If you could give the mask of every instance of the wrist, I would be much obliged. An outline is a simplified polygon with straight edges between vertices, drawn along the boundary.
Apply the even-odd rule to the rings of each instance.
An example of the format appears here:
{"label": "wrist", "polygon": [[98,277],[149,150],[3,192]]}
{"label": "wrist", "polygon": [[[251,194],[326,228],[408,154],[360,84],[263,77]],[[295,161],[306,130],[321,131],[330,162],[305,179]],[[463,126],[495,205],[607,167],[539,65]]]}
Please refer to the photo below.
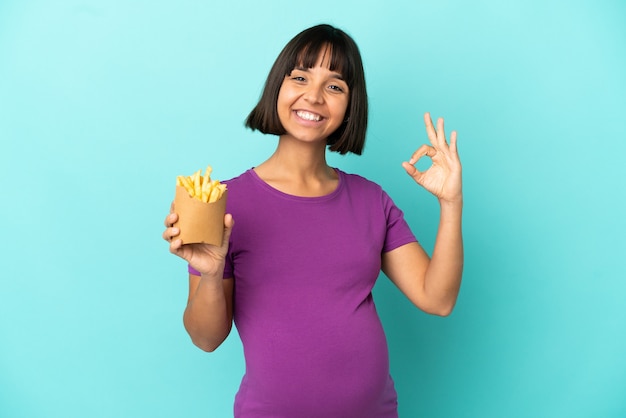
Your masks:
{"label": "wrist", "polygon": [[460,199],[455,201],[440,201],[440,223],[456,225],[460,225],[462,218],[462,213],[463,201],[464,200]]}
{"label": "wrist", "polygon": [[462,210],[463,204],[463,198],[464,197],[460,196],[459,197],[451,200],[439,199],[440,206],[442,210],[445,210],[458,211]]}
{"label": "wrist", "polygon": [[224,261],[215,264],[204,270],[197,269],[200,274],[201,280],[215,280],[222,279],[223,274],[225,265]]}
{"label": "wrist", "polygon": [[223,277],[223,267],[222,269],[218,269],[213,271],[201,272],[201,280],[221,280]]}

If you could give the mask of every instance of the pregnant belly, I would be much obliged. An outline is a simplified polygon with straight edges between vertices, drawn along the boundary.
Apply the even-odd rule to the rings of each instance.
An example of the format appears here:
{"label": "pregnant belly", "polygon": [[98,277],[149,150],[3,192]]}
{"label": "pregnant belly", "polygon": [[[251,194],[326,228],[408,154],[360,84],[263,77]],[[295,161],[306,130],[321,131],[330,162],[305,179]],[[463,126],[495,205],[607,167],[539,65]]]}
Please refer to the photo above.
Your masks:
{"label": "pregnant belly", "polygon": [[295,325],[304,322],[287,319],[271,326],[265,323],[264,332],[251,334],[240,329],[246,358],[246,373],[236,400],[236,409],[251,411],[250,416],[262,417],[265,410],[269,416],[328,417],[340,416],[378,417],[387,416],[380,410],[395,404],[396,395],[389,374],[388,352],[385,336],[380,322],[372,303],[341,318],[320,318],[316,321],[305,321],[306,327]]}

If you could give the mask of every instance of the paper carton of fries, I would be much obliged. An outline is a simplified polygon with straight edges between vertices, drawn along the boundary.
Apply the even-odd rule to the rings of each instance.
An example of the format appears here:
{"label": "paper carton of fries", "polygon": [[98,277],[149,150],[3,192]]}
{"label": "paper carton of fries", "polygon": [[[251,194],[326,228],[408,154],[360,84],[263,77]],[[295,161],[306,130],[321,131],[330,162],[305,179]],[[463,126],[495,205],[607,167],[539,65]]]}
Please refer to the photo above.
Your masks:
{"label": "paper carton of fries", "polygon": [[225,208],[227,195],[226,185],[210,178],[212,167],[208,166],[203,176],[200,169],[191,176],[178,176],[174,202],[174,210],[178,215],[178,221],[173,225],[180,229],[180,234],[178,238],[182,239],[182,244],[199,243],[204,243],[216,245],[221,245],[223,237]]}

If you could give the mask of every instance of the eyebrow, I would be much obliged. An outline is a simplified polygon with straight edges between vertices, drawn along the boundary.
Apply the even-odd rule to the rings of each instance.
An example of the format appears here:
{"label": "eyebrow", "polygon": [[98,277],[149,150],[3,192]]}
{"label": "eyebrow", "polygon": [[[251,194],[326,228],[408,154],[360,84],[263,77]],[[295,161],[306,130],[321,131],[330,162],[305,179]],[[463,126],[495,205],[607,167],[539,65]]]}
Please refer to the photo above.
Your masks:
{"label": "eyebrow", "polygon": [[[346,81],[345,80],[341,74],[336,72],[332,72],[331,75],[331,77],[342,81]],[[308,68],[303,67],[299,66],[294,67],[294,70],[297,70],[305,72],[309,72],[310,69]]]}

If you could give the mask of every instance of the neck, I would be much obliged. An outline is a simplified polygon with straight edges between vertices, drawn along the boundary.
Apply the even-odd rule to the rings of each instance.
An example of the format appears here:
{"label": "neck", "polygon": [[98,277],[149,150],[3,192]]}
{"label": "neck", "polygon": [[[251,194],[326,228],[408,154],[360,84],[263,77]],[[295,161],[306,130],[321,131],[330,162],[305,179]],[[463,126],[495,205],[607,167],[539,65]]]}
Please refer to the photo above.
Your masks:
{"label": "neck", "polygon": [[286,193],[301,196],[321,196],[329,193],[336,188],[338,179],[337,173],[326,163],[325,144],[303,143],[299,141],[292,141],[284,135],[279,141],[278,147],[268,160],[259,165],[254,169],[261,179],[272,186]]}
{"label": "neck", "polygon": [[316,177],[322,179],[335,172],[328,165],[326,161],[326,143],[304,143],[300,141],[294,141],[289,136],[285,135],[280,137],[277,148],[270,158],[260,166],[266,166],[276,173],[283,172],[294,177]]}

